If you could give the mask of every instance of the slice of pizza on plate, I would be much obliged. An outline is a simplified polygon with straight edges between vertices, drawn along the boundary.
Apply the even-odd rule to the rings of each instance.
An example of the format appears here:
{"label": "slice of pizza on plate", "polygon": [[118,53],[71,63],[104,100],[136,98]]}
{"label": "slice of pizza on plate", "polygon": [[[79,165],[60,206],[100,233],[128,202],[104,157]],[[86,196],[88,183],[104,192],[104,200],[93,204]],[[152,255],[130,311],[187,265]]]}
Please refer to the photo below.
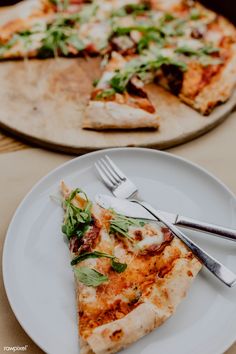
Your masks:
{"label": "slice of pizza on plate", "polygon": [[103,209],[89,200],[84,192],[79,189],[70,190],[62,181],[61,188],[65,213],[62,229],[68,240],[71,257],[71,264],[75,275],[76,297],[78,316],[78,325],[81,353],[99,354],[114,353],[133,343],[165,322],[176,310],[177,306],[185,296],[188,289],[201,268],[201,264],[185,246],[181,241],[173,236],[170,231],[159,223],[149,222],[128,218],[117,214],[111,210]]}

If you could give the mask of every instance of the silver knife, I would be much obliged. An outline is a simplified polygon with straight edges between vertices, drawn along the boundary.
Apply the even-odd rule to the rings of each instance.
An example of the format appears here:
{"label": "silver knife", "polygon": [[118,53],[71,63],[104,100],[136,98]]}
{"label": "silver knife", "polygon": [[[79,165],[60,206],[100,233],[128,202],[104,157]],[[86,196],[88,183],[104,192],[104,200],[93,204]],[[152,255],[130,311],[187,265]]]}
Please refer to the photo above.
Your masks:
{"label": "silver knife", "polygon": [[[169,222],[174,225],[187,228],[205,232],[223,238],[234,241],[236,241],[236,230],[235,230],[217,225],[204,222],[196,220],[192,218],[187,217],[172,213],[162,211],[158,210],[164,217]],[[127,200],[116,198],[108,195],[102,194],[97,194],[95,198],[96,202],[102,207],[108,209],[110,208],[115,210],[117,213],[133,218],[139,218],[144,219],[151,220],[155,221],[157,219],[152,215],[140,205],[134,203]]]}

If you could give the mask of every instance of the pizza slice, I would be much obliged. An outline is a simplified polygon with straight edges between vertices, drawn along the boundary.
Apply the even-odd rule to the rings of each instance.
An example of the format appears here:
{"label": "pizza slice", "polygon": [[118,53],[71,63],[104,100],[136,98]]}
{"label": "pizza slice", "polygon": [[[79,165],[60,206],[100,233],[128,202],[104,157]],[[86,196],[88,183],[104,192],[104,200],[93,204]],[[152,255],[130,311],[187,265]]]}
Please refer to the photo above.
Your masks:
{"label": "pizza slice", "polygon": [[115,211],[103,209],[89,200],[84,192],[79,189],[70,190],[62,181],[61,187],[65,215],[62,230],[68,240],[71,257],[71,264],[75,275],[76,297],[78,316],[78,327],[81,353],[97,354],[114,353],[133,343],[165,322],[176,310],[177,306],[185,296],[188,289],[201,268],[201,264],[185,246],[181,241],[173,236],[170,231],[159,223],[149,222],[132,219],[116,214]]}
{"label": "pizza slice", "polygon": [[[118,128],[119,129],[150,128],[159,128],[159,119],[155,108],[150,101],[143,87],[143,83],[138,77],[133,75],[131,70],[129,74],[129,64],[133,65],[133,60],[128,57],[124,57],[118,53],[113,52],[100,80],[97,82],[95,87],[91,94],[90,100],[85,111],[85,117],[83,123],[83,128],[97,129],[97,130]],[[123,75],[124,87],[120,89],[116,87],[117,75],[121,70],[125,70],[125,75]]]}

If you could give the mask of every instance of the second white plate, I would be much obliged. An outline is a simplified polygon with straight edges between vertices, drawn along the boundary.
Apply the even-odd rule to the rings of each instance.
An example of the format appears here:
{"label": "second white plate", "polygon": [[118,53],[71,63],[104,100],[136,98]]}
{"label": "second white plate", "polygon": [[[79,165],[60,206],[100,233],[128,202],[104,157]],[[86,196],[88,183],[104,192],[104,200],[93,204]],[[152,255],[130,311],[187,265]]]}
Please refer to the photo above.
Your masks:
{"label": "second white plate", "polygon": [[[10,303],[15,314],[22,326],[35,342],[46,352],[52,354],[78,354],[78,342],[73,278],[67,246],[62,239],[61,228],[63,213],[60,207],[48,197],[58,193],[58,185],[62,178],[73,187],[78,186],[85,190],[92,199],[96,193],[109,193],[98,179],[93,168],[94,162],[106,153],[130,176],[139,187],[141,196],[160,209],[167,210],[230,227],[235,227],[236,199],[225,186],[205,171],[186,161],[166,153],[145,149],[128,149],[114,149],[88,154],[68,162],[52,172],[38,183],[26,197],[17,210],[10,225],[4,247],[3,262],[4,283]],[[230,346],[236,338],[236,290],[226,288],[207,271],[202,270],[193,285],[186,299],[182,302],[174,316],[159,328],[123,352],[127,354],[154,354],[158,353],[177,354],[220,354]],[[236,272],[236,244],[202,234],[189,231],[186,233],[217,258]]]}

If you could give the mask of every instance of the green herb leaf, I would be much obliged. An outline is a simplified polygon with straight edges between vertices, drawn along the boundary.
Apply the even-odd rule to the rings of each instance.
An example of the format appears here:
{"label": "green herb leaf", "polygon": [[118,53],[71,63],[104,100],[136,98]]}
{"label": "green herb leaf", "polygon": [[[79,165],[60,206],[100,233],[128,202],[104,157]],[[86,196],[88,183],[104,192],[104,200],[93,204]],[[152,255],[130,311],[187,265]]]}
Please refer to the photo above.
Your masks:
{"label": "green herb leaf", "polygon": [[111,260],[111,265],[114,270],[119,273],[123,272],[127,267],[127,264],[119,262],[119,260],[114,256],[103,252],[97,251],[93,251],[95,252],[90,252],[84,253],[75,257],[71,262],[72,267],[73,266],[77,264],[86,259],[91,258],[102,258],[102,257],[106,258],[110,258],[112,261]]}
{"label": "green herb leaf", "polygon": [[86,259],[91,258],[103,258],[101,257],[109,258],[113,259],[115,257],[109,254],[97,251],[93,251],[95,252],[90,252],[84,253],[75,257],[71,262],[71,264],[72,266],[77,264]]}
{"label": "green herb leaf", "polygon": [[137,59],[132,60],[126,64],[124,68],[118,71],[111,79],[109,83],[112,88],[118,93],[122,93],[125,91],[128,84],[131,78],[135,75],[139,76],[142,79],[144,73],[150,72],[154,72],[160,68],[163,64],[169,65],[167,64],[178,66],[184,72],[187,68],[186,64],[182,61],[171,58],[160,56],[155,56],[152,60],[148,56],[146,57],[144,56]]}
{"label": "green herb leaf", "polygon": [[68,5],[69,1],[67,0],[50,0],[50,2],[56,6],[58,11],[62,11],[67,9],[68,7]]}
{"label": "green herb leaf", "polygon": [[94,79],[93,82],[93,86],[96,87],[99,81],[99,79]]}
{"label": "green herb leaf", "polygon": [[144,49],[148,48],[149,44],[152,43],[158,44],[161,48],[163,46],[164,42],[164,40],[162,36],[157,32],[148,32],[147,34],[143,35],[143,36],[140,40],[137,45],[137,49],[140,54]]}
{"label": "green herb leaf", "polygon": [[117,258],[113,258],[111,262],[111,265],[113,269],[114,270],[118,273],[121,273],[125,271],[127,267],[127,264],[125,263],[120,263],[120,262],[115,259]]}
{"label": "green herb leaf", "polygon": [[180,46],[182,47],[178,47],[175,51],[176,53],[183,54],[191,56],[192,55],[197,55],[199,54],[199,50],[194,49],[188,46]]}
{"label": "green herb leaf", "polygon": [[219,48],[215,47],[214,47],[211,45],[206,45],[201,48],[197,49],[194,49],[188,46],[184,46],[178,47],[175,51],[176,53],[180,53],[189,56],[197,56],[199,57],[203,55],[209,55],[220,52],[219,51]]}
{"label": "green herb leaf", "polygon": [[197,8],[193,8],[192,10],[191,8],[190,15],[190,19],[192,20],[196,20],[200,19],[201,15],[199,10]]}
{"label": "green herb leaf", "polygon": [[124,215],[115,214],[114,212],[114,218],[110,220],[110,233],[117,233],[125,237],[131,241],[133,241],[133,240],[129,235],[128,233],[130,225],[131,226],[139,226],[143,225],[143,221],[141,221],[123,216]]}
{"label": "green herb leaf", "polygon": [[204,54],[212,54],[217,53],[221,50],[217,47],[214,47],[210,44],[208,44],[201,48],[201,52]]}
{"label": "green herb leaf", "polygon": [[127,4],[125,7],[126,13],[130,14],[137,15],[146,11],[149,11],[150,9],[150,5],[147,3],[140,4],[142,3],[138,4]]}
{"label": "green herb leaf", "polygon": [[94,269],[93,269],[86,267],[75,268],[74,271],[76,276],[80,282],[88,286],[91,286],[96,287],[102,284],[107,281],[108,281],[108,277],[99,272]]}
{"label": "green herb leaf", "polygon": [[107,89],[103,91],[98,93],[95,98],[95,99],[99,99],[97,100],[109,97],[114,95],[116,92],[112,87],[111,89]]}
{"label": "green herb leaf", "polygon": [[[62,227],[62,232],[67,235],[69,240],[72,236],[76,236],[80,239],[88,229],[92,219],[91,212],[92,203],[88,199],[86,195],[82,190],[77,188],[71,192],[70,196],[64,202],[65,210],[65,215],[64,224]],[[87,202],[85,208],[81,209],[75,206],[72,202],[77,194],[81,194]]]}
{"label": "green herb leaf", "polygon": [[45,33],[40,50],[39,56],[44,57],[55,56],[59,52],[66,56],[69,52],[68,45],[72,45],[79,51],[84,49],[83,43],[78,37],[76,26],[80,19],[78,14],[67,14],[65,15],[59,14],[53,22],[48,24]]}

